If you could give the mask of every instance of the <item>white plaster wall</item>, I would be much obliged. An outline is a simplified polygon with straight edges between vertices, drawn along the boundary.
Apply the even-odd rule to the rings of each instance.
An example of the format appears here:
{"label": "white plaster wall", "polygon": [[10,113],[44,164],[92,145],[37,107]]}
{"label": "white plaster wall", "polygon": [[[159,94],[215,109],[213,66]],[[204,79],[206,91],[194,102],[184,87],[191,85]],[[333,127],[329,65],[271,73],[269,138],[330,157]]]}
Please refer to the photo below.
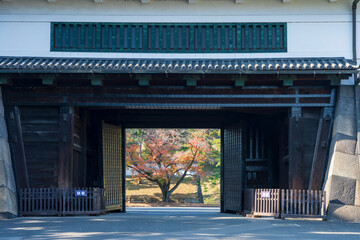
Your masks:
{"label": "white plaster wall", "polygon": [[[326,0],[293,0],[289,3],[283,3],[279,0],[244,0],[242,4],[236,4],[230,0],[221,1],[203,0],[196,0],[196,4],[188,4],[186,0],[166,1],[150,1],[150,4],[141,4],[139,0],[105,0],[98,5],[91,0],[58,0],[54,3],[49,3],[44,0],[12,0],[8,2],[0,2],[0,56],[47,56],[70,57],[99,57],[104,58],[113,57],[158,58],[206,58],[210,57],[227,58],[260,58],[295,57],[339,57],[352,58],[351,5],[353,0],[339,0],[335,3],[330,3]],[[207,54],[174,54],[112,53],[86,53],[50,52],[50,25],[51,21],[85,22],[288,22],[288,49],[287,53]],[[358,16],[359,24],[358,32],[360,32],[360,12]],[[358,55],[360,61],[360,51]]]}

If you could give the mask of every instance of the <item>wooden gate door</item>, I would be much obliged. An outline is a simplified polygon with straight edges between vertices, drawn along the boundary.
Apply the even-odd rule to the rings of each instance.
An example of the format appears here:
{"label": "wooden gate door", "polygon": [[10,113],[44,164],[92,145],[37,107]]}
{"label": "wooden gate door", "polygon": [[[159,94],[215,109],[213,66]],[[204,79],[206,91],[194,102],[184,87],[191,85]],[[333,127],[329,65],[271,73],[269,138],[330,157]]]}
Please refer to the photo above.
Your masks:
{"label": "wooden gate door", "polygon": [[244,176],[245,166],[245,155],[243,150],[244,146],[243,136],[244,134],[244,128],[242,123],[240,123],[224,129],[223,128],[222,135],[222,147],[221,180],[221,212],[242,212],[243,204]]}
{"label": "wooden gate door", "polygon": [[124,132],[121,126],[113,125],[105,123],[102,123],[102,146],[103,168],[103,186],[105,190],[105,209],[108,211],[125,211],[125,178],[125,162],[124,155]]}

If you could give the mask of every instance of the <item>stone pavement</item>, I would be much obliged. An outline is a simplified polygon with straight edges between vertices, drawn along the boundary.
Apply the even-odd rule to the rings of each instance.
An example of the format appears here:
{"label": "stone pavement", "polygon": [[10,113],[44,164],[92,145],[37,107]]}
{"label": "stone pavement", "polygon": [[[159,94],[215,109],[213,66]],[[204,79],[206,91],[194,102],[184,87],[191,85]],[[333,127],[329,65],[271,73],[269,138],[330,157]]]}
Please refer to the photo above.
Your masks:
{"label": "stone pavement", "polygon": [[324,239],[329,240],[336,239],[343,240],[360,239],[360,223],[345,223],[328,221],[324,222],[313,220],[277,220],[270,218],[261,218],[255,219],[229,214],[220,214],[218,208],[128,208],[126,213],[114,213],[102,216],[66,217],[25,217],[6,220],[0,220],[0,240],[31,239],[144,239],[166,239],[170,240],[181,239],[287,239]]}

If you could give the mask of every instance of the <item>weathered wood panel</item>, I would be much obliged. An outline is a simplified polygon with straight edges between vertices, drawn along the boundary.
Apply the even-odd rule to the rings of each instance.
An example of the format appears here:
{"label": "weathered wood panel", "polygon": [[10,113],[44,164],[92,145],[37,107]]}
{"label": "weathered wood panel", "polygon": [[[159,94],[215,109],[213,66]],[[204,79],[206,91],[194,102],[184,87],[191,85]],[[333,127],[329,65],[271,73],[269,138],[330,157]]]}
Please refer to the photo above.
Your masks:
{"label": "weathered wood panel", "polygon": [[21,119],[19,109],[16,105],[13,107],[7,107],[6,110],[7,122],[9,133],[9,141],[11,150],[12,160],[15,172],[16,181],[18,189],[23,188],[29,188],[29,181],[26,157],[22,132]]}
{"label": "weathered wood panel", "polygon": [[27,166],[29,173],[29,177],[30,187],[56,187],[58,179],[58,147],[59,107],[31,107],[21,106],[20,108],[22,129],[22,133],[24,141],[24,146],[27,162]]}
{"label": "weathered wood panel", "polygon": [[309,183],[308,188],[310,190],[320,190],[322,186],[323,178],[325,174],[325,167],[327,156],[329,145],[329,140],[331,132],[331,119],[320,118],[317,134],[316,143],[314,150],[314,153],[311,170]]}
{"label": "weathered wood panel", "polygon": [[74,118],[74,113],[72,107],[60,107],[59,124],[59,177],[58,186],[62,188],[67,188],[72,186],[73,182],[73,140]]}
{"label": "weathered wood panel", "polygon": [[305,185],[305,178],[304,174],[305,172],[304,167],[303,144],[304,140],[303,133],[302,118],[298,117],[290,117],[289,130],[289,174],[290,188],[295,189],[304,189]]}

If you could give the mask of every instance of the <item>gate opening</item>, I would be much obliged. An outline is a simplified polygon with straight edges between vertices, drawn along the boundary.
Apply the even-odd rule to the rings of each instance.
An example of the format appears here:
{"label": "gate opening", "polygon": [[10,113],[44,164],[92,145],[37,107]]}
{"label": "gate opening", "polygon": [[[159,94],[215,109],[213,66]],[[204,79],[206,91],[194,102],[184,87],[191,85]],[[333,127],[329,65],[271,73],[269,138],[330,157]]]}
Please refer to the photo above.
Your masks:
{"label": "gate opening", "polygon": [[[96,109],[90,111],[88,127],[88,147],[94,149],[92,156],[88,156],[89,165],[88,172],[88,181],[94,186],[104,187],[106,193],[107,211],[117,210],[125,211],[127,206],[142,205],[140,204],[155,205],[163,200],[162,192],[158,183],[152,182],[145,178],[132,178],[131,166],[125,161],[128,155],[128,147],[129,133],[149,129],[153,131],[158,129],[169,130],[179,129],[185,131],[218,130],[217,140],[220,146],[219,183],[219,202],[204,199],[204,203],[220,204],[220,212],[242,213],[244,206],[244,193],[247,188],[288,188],[288,163],[287,159],[288,153],[288,121],[289,117],[287,109],[259,109],[230,111],[208,110],[165,110],[161,109],[143,110]],[[198,191],[195,184],[196,176],[185,178],[182,184],[189,184],[194,186],[192,194],[193,198],[187,196],[180,192],[174,191],[170,197],[169,201],[185,204],[195,204],[198,200]],[[215,192],[205,184],[201,186],[203,196]],[[147,192],[151,189],[158,191],[149,195],[141,193],[143,185]],[[169,190],[173,187],[170,183]],[[177,178],[182,176],[173,176]]]}
{"label": "gate opening", "polygon": [[126,129],[126,205],[132,207],[172,206],[174,207],[197,206],[203,206],[220,207],[220,180],[221,144],[221,129],[164,129],[154,128],[150,129],[138,128],[133,129]]}

